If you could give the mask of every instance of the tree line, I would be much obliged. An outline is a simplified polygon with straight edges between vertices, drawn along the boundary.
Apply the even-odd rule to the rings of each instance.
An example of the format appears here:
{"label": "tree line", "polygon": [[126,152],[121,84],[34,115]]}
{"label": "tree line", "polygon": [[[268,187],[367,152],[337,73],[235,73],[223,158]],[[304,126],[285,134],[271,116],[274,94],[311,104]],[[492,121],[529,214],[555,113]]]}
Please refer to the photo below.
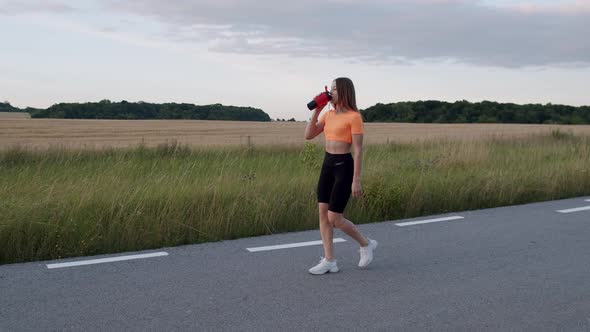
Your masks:
{"label": "tree line", "polygon": [[486,101],[473,103],[464,100],[451,103],[440,101],[429,101],[401,102],[386,104],[380,103],[360,111],[366,122],[398,122],[421,123],[512,123],[535,124],[590,124],[590,106],[583,106],[577,107],[564,105],[544,104],[529,104],[521,105],[510,103],[501,103]]}
{"label": "tree line", "polygon": [[[530,104],[520,105],[512,103],[500,103],[488,101],[472,103],[464,100],[452,102],[431,101],[400,102],[387,104],[380,103],[360,111],[366,122],[449,123],[512,123],[535,124],[590,124],[590,106],[582,106],[578,107],[553,104]],[[97,103],[58,103],[46,109],[29,108],[21,109],[14,107],[7,102],[0,103],[0,112],[29,112],[32,118],[98,119],[184,119],[207,120],[262,121],[271,121],[270,116],[258,108],[229,106],[218,104],[197,106],[193,104],[179,103],[156,104],[143,102],[131,103],[126,101],[114,102],[104,100]],[[275,121],[296,121],[292,119],[279,119]]]}
{"label": "tree line", "polygon": [[271,121],[270,116],[260,109],[249,107],[226,106],[221,104],[203,105],[198,105],[183,103],[170,103],[158,104],[142,102],[128,102],[124,100],[120,102],[112,102],[108,100],[103,100],[99,102],[79,103],[63,103],[55,104],[46,109],[33,109],[29,108],[22,110],[13,107],[8,103],[0,104],[0,111],[24,111],[29,112],[32,118],[88,119],[127,119],[131,120],[146,119],[181,119],[204,120],[262,121]]}

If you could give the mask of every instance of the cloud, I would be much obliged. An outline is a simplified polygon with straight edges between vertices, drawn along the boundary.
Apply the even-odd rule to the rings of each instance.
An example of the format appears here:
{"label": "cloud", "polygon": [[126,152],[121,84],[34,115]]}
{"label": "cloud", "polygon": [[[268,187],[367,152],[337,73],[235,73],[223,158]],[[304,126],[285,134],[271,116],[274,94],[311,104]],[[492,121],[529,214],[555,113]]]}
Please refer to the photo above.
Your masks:
{"label": "cloud", "polygon": [[50,0],[0,0],[0,14],[7,15],[14,15],[30,13],[35,12],[45,12],[56,13],[69,12],[75,9],[71,6],[66,4],[62,1]]}
{"label": "cloud", "polygon": [[548,2],[439,0],[370,0],[364,1],[342,0],[277,2],[273,0],[170,0],[165,2],[158,0],[105,0],[100,3],[108,13],[131,14],[154,20],[166,27],[157,37],[178,43],[193,43],[206,44],[212,52],[248,54],[283,54],[293,56],[336,57],[375,63],[409,63],[423,61],[448,61],[490,66],[512,67],[565,65],[590,66],[590,0]]}
{"label": "cloud", "polygon": [[535,2],[528,1],[504,5],[505,7],[519,12],[525,14],[547,14],[556,13],[566,15],[586,15],[590,14],[590,0],[576,0],[572,1]]}

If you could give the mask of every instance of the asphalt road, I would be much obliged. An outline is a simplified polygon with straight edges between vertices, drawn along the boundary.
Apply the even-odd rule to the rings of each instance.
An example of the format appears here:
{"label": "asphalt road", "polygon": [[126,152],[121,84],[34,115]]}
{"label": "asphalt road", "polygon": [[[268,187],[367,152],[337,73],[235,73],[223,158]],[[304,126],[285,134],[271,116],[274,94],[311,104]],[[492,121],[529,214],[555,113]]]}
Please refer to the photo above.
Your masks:
{"label": "asphalt road", "polygon": [[[360,225],[362,232],[380,242],[373,263],[366,269],[358,269],[358,245],[340,231],[335,231],[335,237],[346,240],[334,244],[341,272],[318,276],[308,275],[307,270],[318,262],[322,252],[320,244],[271,250],[251,251],[247,249],[320,240],[319,231],[309,231],[121,254],[0,266],[0,331],[70,330],[110,331],[181,330],[299,330],[472,331],[590,331],[590,207],[563,213],[557,210],[589,207],[588,196],[579,198]],[[160,256],[78,266],[62,267],[54,264],[159,252]],[[403,223],[454,216],[463,218],[419,224]]]}

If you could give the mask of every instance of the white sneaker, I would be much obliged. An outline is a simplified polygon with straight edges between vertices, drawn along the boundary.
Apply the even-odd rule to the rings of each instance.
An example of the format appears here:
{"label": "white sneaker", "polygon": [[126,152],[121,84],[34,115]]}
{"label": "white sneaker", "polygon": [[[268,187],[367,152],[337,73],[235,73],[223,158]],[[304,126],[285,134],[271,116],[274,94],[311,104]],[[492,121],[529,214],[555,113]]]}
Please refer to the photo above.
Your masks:
{"label": "white sneaker", "polygon": [[378,244],[378,242],[374,240],[370,239],[367,240],[369,240],[369,244],[365,247],[361,247],[359,251],[360,253],[360,260],[358,266],[361,267],[366,267],[373,259],[373,250],[375,250]]}
{"label": "white sneaker", "polygon": [[319,263],[319,264],[309,269],[309,273],[316,275],[324,274],[328,272],[330,272],[334,273],[339,271],[336,260],[332,261],[328,261],[326,258],[322,258]]}

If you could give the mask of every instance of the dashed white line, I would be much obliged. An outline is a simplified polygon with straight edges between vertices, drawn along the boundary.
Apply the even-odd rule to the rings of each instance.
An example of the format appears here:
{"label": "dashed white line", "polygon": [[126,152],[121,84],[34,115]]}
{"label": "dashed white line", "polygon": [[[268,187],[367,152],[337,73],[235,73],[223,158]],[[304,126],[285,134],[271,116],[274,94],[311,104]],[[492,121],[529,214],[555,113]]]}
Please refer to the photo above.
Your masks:
{"label": "dashed white line", "polygon": [[465,218],[464,217],[458,216],[450,216],[452,217],[447,217],[431,219],[416,221],[409,222],[397,223],[395,225],[403,227],[404,226],[409,226],[413,225],[431,223],[445,221],[461,219]]}
{"label": "dashed white line", "polygon": [[586,206],[584,207],[572,208],[570,209],[558,210],[555,212],[564,213],[568,213],[581,211],[590,210],[590,206]]}
{"label": "dashed white line", "polygon": [[162,256],[166,256],[169,254],[166,252],[157,252],[155,253],[145,254],[131,255],[106,258],[87,260],[71,262],[51,264],[47,264],[47,268],[50,269],[69,267],[87,265],[105,263],[119,261],[148,258]]}
{"label": "dashed white line", "polygon": [[[266,246],[256,247],[250,248],[246,248],[248,251],[253,252],[264,251],[281,249],[290,248],[301,247],[305,246],[318,245],[322,244],[322,241],[309,241],[307,242],[303,242],[287,244],[280,245]],[[347,241],[341,238],[334,238],[332,243],[345,242]]]}

